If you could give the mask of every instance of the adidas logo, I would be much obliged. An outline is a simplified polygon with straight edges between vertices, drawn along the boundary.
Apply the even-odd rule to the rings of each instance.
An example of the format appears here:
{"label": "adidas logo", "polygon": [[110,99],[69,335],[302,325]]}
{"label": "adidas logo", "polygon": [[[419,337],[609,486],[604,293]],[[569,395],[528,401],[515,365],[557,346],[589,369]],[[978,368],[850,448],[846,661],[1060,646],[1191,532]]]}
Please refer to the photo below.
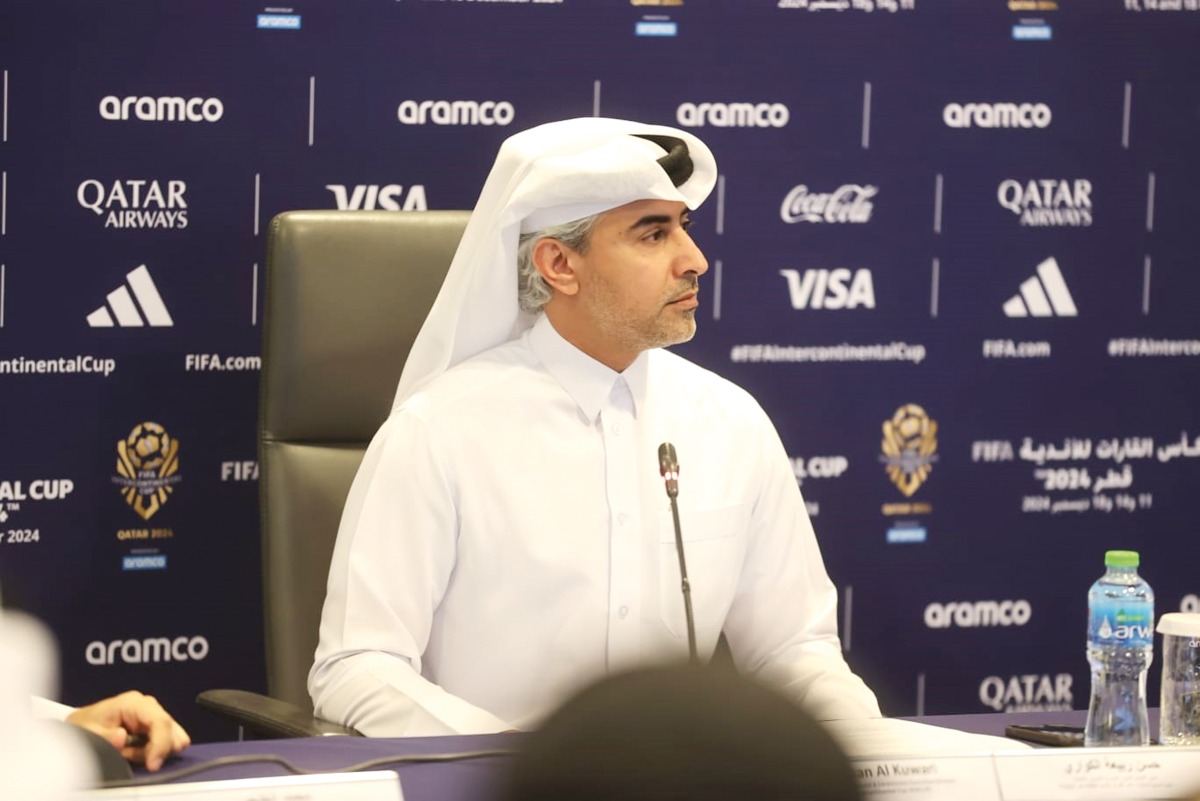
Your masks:
{"label": "adidas logo", "polygon": [[1055,258],[1050,257],[1038,265],[1036,275],[1029,278],[1020,285],[1020,293],[1014,296],[1004,303],[1003,310],[1007,317],[1072,317],[1077,316],[1078,312]]}
{"label": "adidas logo", "polygon": [[173,327],[173,321],[145,265],[141,265],[126,275],[128,286],[122,285],[107,295],[108,307],[102,306],[86,316],[89,327],[113,327],[115,314],[115,325],[122,327],[142,327],[148,323],[151,327]]}

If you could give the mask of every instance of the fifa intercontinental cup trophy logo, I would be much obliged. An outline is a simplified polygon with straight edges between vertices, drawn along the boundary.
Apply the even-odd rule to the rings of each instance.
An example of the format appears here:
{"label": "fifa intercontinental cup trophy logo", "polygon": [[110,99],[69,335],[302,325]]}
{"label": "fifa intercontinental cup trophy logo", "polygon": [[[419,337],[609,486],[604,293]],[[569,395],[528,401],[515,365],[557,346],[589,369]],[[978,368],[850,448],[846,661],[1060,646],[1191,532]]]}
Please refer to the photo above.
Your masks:
{"label": "fifa intercontinental cup trophy logo", "polygon": [[897,409],[891,420],[884,421],[882,428],[883,433],[882,448],[887,475],[905,497],[911,497],[927,478],[936,459],[937,439],[937,423],[929,418],[923,408],[915,404],[907,404]]}
{"label": "fifa intercontinental cup trophy logo", "polygon": [[148,421],[135,426],[128,436],[117,443],[117,470],[120,475],[112,479],[122,488],[120,492],[132,509],[146,521],[157,513],[166,502],[173,491],[173,485],[179,481],[178,441],[169,435],[161,425]]}

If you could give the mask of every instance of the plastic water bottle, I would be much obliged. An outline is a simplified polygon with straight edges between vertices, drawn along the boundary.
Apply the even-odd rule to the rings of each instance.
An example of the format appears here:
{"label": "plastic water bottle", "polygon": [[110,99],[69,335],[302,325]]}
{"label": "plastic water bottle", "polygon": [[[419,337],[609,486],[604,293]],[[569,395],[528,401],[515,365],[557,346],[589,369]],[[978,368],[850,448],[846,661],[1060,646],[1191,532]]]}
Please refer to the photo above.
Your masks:
{"label": "plastic water bottle", "polygon": [[1106,573],[1091,586],[1088,595],[1089,613],[1087,655],[1091,668],[1091,695],[1085,731],[1085,744],[1089,746],[1115,746],[1148,745],[1150,737],[1147,709],[1146,679],[1153,656],[1154,605],[1153,590],[1137,573],[1140,560],[1138,552],[1114,550],[1105,553]]}

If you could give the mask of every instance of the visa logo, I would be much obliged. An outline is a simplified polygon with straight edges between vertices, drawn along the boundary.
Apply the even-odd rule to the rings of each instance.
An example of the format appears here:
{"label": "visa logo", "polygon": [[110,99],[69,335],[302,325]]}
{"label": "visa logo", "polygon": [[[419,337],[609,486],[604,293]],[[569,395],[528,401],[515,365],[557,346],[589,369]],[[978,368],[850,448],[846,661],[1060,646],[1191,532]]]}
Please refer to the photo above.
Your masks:
{"label": "visa logo", "polygon": [[[359,185],[351,187],[344,185],[326,185],[326,189],[333,193],[338,210],[427,210],[427,203],[424,185],[419,184],[411,185],[405,195],[403,186],[398,184],[380,185]],[[403,196],[403,202],[399,199]]]}
{"label": "visa logo", "polygon": [[787,281],[791,305],[795,309],[852,309],[858,307],[875,308],[876,302],[871,272],[867,269],[850,270],[843,268],[831,269],[808,269],[802,275],[796,270],[785,269],[778,272]]}

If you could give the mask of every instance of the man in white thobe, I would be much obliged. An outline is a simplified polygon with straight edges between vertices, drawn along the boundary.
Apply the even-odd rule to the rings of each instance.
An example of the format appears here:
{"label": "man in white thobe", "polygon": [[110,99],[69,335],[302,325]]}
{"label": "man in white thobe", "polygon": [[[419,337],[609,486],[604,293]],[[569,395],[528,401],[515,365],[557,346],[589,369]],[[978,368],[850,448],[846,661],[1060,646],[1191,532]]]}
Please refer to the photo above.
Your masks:
{"label": "man in white thobe", "polygon": [[689,645],[674,527],[658,459],[660,443],[673,443],[682,466],[678,500],[698,652],[708,659],[723,632],[738,669],[776,683],[823,719],[879,716],[876,698],[843,660],[836,628],[836,597],[783,446],[765,413],[746,391],[662,348],[692,338],[706,260],[687,232],[690,213],[709,195],[717,176],[713,155],[697,137],[674,128],[590,117],[543,125],[515,135],[503,144],[441,290],[405,365],[392,413],[369,447],[348,497],[334,551],[316,658],[308,680],[317,714],[375,736],[481,733],[533,727],[572,691],[610,671],[687,657]]}

